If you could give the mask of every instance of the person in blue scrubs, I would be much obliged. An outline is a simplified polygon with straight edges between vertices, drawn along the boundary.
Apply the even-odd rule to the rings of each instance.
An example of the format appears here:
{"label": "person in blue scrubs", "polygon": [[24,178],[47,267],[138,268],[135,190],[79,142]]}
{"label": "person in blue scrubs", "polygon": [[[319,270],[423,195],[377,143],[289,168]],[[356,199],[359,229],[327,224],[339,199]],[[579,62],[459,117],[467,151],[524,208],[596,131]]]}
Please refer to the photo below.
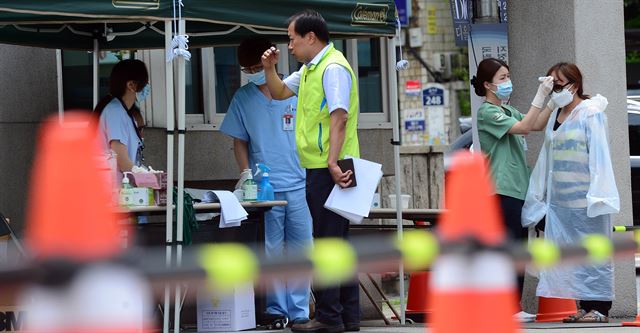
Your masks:
{"label": "person in blue scrubs", "polygon": [[[306,250],[312,244],[312,220],[306,200],[305,183],[305,174],[299,162],[295,140],[295,122],[297,99],[293,97],[285,100],[273,100],[266,85],[261,59],[263,51],[272,46],[271,42],[263,37],[251,37],[243,41],[238,48],[238,61],[249,81],[235,93],[221,127],[222,132],[233,137],[235,158],[240,170],[249,169],[256,170],[256,163],[263,163],[271,169],[269,175],[275,194],[275,200],[286,200],[288,205],[273,208],[265,214],[265,250],[267,257],[279,257]],[[309,318],[310,279],[293,278],[285,281],[272,281],[267,294],[267,314],[284,316],[294,323],[305,323]]]}
{"label": "person in blue scrubs", "polygon": [[110,150],[117,154],[118,181],[122,179],[123,172],[131,171],[134,165],[141,166],[143,161],[142,151],[144,147],[141,130],[142,126],[140,112],[136,104],[141,102],[150,94],[149,77],[145,64],[141,61],[134,59],[126,59],[116,64],[112,70],[109,81],[109,94],[99,101],[94,110],[94,114],[99,120],[99,133],[103,148],[106,152]]}

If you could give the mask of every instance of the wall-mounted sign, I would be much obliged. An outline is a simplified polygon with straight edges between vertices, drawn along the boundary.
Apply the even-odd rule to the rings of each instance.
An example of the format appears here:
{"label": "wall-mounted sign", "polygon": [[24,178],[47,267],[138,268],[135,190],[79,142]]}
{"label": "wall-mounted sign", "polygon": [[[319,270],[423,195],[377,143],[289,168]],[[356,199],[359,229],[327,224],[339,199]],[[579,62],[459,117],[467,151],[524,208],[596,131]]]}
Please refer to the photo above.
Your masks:
{"label": "wall-mounted sign", "polygon": [[451,10],[456,44],[456,46],[464,47],[468,45],[467,44],[471,14],[471,0],[450,0],[450,6]]}
{"label": "wall-mounted sign", "polygon": [[403,27],[407,27],[409,23],[409,19],[411,16],[411,5],[410,1],[406,0],[395,0],[395,2],[400,22],[401,26]]}
{"label": "wall-mounted sign", "polygon": [[401,126],[402,142],[402,146],[415,146],[424,145],[424,141],[426,130],[425,110],[421,108],[419,109],[406,109],[402,111],[402,128]]}
{"label": "wall-mounted sign", "polygon": [[503,23],[507,23],[507,0],[497,0],[499,11],[500,22]]}
{"label": "wall-mounted sign", "polygon": [[443,85],[431,83],[431,84],[426,85],[422,92],[423,94],[423,106],[446,106],[448,103],[446,96],[446,91]]}
{"label": "wall-mounted sign", "polygon": [[435,35],[437,32],[437,8],[435,5],[431,4],[427,6],[427,33],[431,35]]}
{"label": "wall-mounted sign", "polygon": [[420,80],[407,80],[405,84],[405,94],[409,96],[419,96],[421,93]]}

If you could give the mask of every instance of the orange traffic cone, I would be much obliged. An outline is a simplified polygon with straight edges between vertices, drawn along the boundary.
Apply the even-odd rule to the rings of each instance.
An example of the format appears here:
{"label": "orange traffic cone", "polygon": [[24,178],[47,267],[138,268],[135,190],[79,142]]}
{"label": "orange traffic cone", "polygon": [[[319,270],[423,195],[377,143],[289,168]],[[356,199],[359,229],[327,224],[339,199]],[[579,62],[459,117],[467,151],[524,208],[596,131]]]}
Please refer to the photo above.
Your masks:
{"label": "orange traffic cone", "polygon": [[638,314],[635,321],[631,322],[624,322],[623,321],[622,326],[631,326],[640,327],[640,314]]}
{"label": "orange traffic cone", "polygon": [[[430,332],[441,333],[473,333],[477,332],[510,333],[516,332],[519,324],[514,320],[513,315],[518,310],[515,289],[515,275],[512,261],[505,253],[479,250],[470,255],[452,254],[441,255],[432,266],[431,297],[433,312],[430,317],[431,327]],[[441,216],[437,226],[437,232],[443,242],[465,241],[470,237],[487,246],[498,245],[505,241],[505,233],[497,199],[494,194],[486,161],[481,155],[464,152],[454,155],[452,167],[447,176],[445,211]]]}
{"label": "orange traffic cone", "polygon": [[152,308],[152,294],[147,280],[131,269],[106,260],[120,255],[122,249],[120,237],[128,227],[120,224],[113,204],[111,190],[98,159],[101,154],[92,117],[87,114],[66,112],[64,123],[60,124],[54,118],[45,124],[39,137],[37,154],[34,162],[26,229],[26,242],[34,258],[39,261],[60,260],[77,263],[79,265],[61,265],[63,274],[44,270],[59,280],[61,276],[67,277],[61,284],[37,285],[24,288],[20,302],[31,311],[25,325],[28,331],[37,333],[104,332],[146,332],[152,327],[147,311]]}
{"label": "orange traffic cone", "polygon": [[536,322],[556,322],[561,321],[565,318],[569,316],[577,313],[576,301],[572,299],[550,298],[543,297],[539,297],[538,313],[536,317]]}
{"label": "orange traffic cone", "polygon": [[411,319],[415,322],[425,322],[432,311],[429,307],[428,296],[430,272],[412,272],[410,275],[407,304],[405,313],[407,318]]}
{"label": "orange traffic cone", "polygon": [[54,120],[45,124],[38,141],[38,152],[34,161],[31,182],[29,206],[25,235],[27,244],[32,254],[39,259],[58,257],[82,261],[111,257],[121,252],[121,243],[118,241],[126,227],[119,224],[112,202],[111,189],[104,176],[98,172],[100,167],[97,158],[101,154],[96,133],[96,126],[92,125],[92,118],[86,114],[67,112],[65,116],[65,123],[61,124]]}

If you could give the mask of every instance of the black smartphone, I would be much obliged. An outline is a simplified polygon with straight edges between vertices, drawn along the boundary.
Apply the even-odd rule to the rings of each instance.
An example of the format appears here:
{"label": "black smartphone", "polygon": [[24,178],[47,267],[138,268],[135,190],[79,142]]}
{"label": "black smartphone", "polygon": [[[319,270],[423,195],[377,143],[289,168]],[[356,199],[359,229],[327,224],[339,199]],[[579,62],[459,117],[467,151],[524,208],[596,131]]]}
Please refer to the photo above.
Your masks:
{"label": "black smartphone", "polygon": [[337,163],[343,173],[351,169],[352,173],[350,177],[351,182],[349,186],[342,188],[348,188],[355,187],[357,186],[355,174],[354,164],[353,159],[350,158],[346,159],[338,160]]}

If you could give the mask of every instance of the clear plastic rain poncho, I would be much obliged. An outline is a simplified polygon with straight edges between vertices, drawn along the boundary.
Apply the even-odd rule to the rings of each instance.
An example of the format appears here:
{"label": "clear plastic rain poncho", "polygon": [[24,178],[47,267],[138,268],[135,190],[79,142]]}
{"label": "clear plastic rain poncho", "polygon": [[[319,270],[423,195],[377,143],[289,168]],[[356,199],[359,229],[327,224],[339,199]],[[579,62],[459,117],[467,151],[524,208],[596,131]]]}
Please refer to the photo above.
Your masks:
{"label": "clear plastic rain poncho", "polygon": [[[612,228],[610,214],[619,212],[620,203],[611,162],[608,142],[607,121],[604,111],[608,103],[606,98],[600,95],[585,100],[578,105],[556,131],[552,131],[558,110],[554,110],[546,127],[544,143],[531,176],[528,191],[522,213],[522,225],[526,227],[533,226],[546,215],[545,238],[558,245],[580,244],[586,235],[596,233],[611,237]],[[595,300],[608,301],[613,299],[613,264],[609,261],[601,264],[580,264],[562,265],[541,271],[537,292],[537,296],[585,300]]]}

